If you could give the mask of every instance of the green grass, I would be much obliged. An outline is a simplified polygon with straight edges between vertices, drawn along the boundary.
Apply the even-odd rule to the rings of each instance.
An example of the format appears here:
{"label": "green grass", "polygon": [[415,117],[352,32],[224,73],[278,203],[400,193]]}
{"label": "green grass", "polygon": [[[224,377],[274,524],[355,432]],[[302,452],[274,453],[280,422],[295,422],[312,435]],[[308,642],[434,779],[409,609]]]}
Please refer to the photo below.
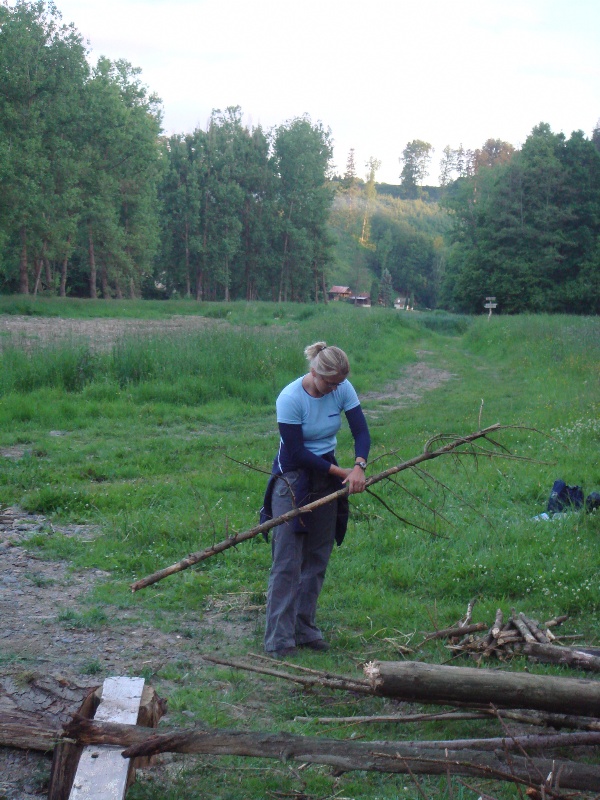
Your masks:
{"label": "green grass", "polygon": [[[205,618],[212,599],[244,591],[263,598],[270,561],[269,547],[258,538],[132,596],[129,583],[256,522],[266,476],[229,459],[268,471],[277,445],[274,404],[277,391],[304,370],[302,347],[320,338],[343,347],[349,353],[353,382],[360,393],[376,392],[409,372],[418,361],[452,373],[452,379],[406,407],[388,411],[374,398],[365,402],[372,432],[371,474],[420,453],[429,437],[441,432],[463,434],[497,422],[514,427],[496,435],[514,453],[532,460],[441,458],[426,464],[428,476],[403,472],[396,483],[379,483],[374,491],[399,514],[440,535],[436,537],[400,523],[371,495],[356,496],[347,541],[333,555],[320,604],[320,621],[334,648],[321,660],[325,668],[352,675],[362,660],[397,657],[394,641],[415,645],[426,631],[456,623],[472,597],[479,596],[474,619],[492,623],[497,608],[515,608],[541,620],[569,612],[568,630],[596,644],[600,620],[599,551],[600,515],[573,514],[561,521],[535,522],[557,477],[583,486],[586,493],[600,489],[600,321],[596,318],[535,316],[471,318],[440,314],[400,314],[386,309],[262,304],[108,303],[81,301],[21,301],[1,298],[0,312],[56,314],[62,316],[130,315],[142,319],[187,313],[227,320],[190,335],[121,338],[111,349],[97,352],[81,341],[23,349],[4,340],[0,376],[0,446],[24,445],[26,456],[2,460],[0,500],[59,520],[93,523],[97,532],[85,542],[44,529],[28,540],[41,556],[108,571],[111,577],[96,586],[79,610],[63,613],[62,626],[92,628],[118,624],[118,609],[183,638],[189,648],[202,649],[196,622]],[[182,658],[144,675],[158,687],[167,682],[173,724],[190,725],[190,716],[207,724],[319,735],[349,736],[347,728],[333,731],[293,722],[294,716],[349,714],[377,713],[385,703],[326,693],[305,694],[275,682],[220,669],[196,671]],[[309,797],[413,798],[418,792],[410,779],[349,773],[336,780],[325,767],[297,771],[282,764],[239,759],[182,762],[182,774],[167,788],[143,783],[130,790],[133,798],[177,797],[262,798],[269,791],[302,791]],[[261,647],[262,618],[232,607],[206,632],[222,651],[235,656]],[[466,725],[463,734],[439,724],[402,730],[380,725],[358,733],[369,738],[454,737],[492,730],[488,722]],[[446,780],[423,780],[427,797],[448,797]],[[414,657],[443,662],[450,655],[439,642]],[[338,439],[341,463],[351,460],[351,438],[345,428]],[[246,633],[238,642],[227,633],[227,625],[244,623]],[[566,674],[556,667],[529,666],[532,671]],[[475,796],[453,782],[453,797]],[[495,797],[514,797],[512,789],[494,787]],[[438,519],[414,498],[441,511]],[[85,670],[94,675],[101,665],[90,661]]]}

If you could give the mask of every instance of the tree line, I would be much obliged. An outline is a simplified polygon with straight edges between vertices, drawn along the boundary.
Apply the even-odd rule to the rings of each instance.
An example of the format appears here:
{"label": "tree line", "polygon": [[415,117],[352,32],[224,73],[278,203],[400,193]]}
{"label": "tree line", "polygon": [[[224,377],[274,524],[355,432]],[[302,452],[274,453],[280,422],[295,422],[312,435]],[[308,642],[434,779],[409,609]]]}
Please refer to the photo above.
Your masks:
{"label": "tree line", "polygon": [[101,59],[90,69],[81,36],[72,24],[65,25],[52,2],[20,0],[14,6],[0,5],[0,278],[2,290],[33,294],[44,289],[58,294],[97,297],[193,295],[197,300],[238,298],[306,301],[323,297],[333,241],[326,228],[333,189],[327,180],[332,153],[330,132],[304,115],[268,131],[244,127],[239,107],[213,112],[206,129],[169,137],[161,135],[161,101],[142,84],[139,70],[123,60]]}
{"label": "tree line", "polygon": [[331,176],[332,144],[330,131],[303,115],[269,130],[244,126],[239,106],[213,112],[205,129],[167,137],[162,134],[160,100],[143,85],[139,70],[126,61],[101,58],[90,68],[82,38],[73,25],[64,25],[54,3],[43,0],[0,2],[0,291],[99,297],[192,297],[198,300],[320,301],[326,299],[328,283],[345,269],[368,275],[369,286],[353,287],[389,303],[400,293],[414,306],[480,313],[485,296],[497,296],[500,311],[600,312],[600,129],[588,139],[580,130],[568,138],[538,124],[520,149],[494,138],[475,151],[448,146],[443,150],[439,187],[423,187],[434,149],[429,143],[416,138],[402,150],[399,187],[377,187],[376,174],[381,162],[371,156],[361,181],[351,151],[344,176]]}
{"label": "tree line", "polygon": [[509,313],[524,312],[600,313],[600,129],[596,127],[590,139],[581,131],[574,131],[568,139],[563,133],[554,133],[548,124],[542,123],[534,128],[519,150],[499,140],[491,140],[468,161],[463,161],[463,173],[447,184],[443,203],[450,213],[452,222],[440,298],[441,305],[461,312],[480,313],[485,296],[496,296],[501,311]]}
{"label": "tree line", "polygon": [[[568,139],[563,133],[554,133],[546,122],[538,124],[520,149],[499,139],[489,139],[477,150],[445,146],[440,164],[440,205],[449,215],[443,251],[435,256],[432,236],[382,218],[372,229],[379,242],[373,260],[381,271],[396,268],[398,285],[422,305],[436,305],[459,312],[481,313],[485,297],[496,296],[501,311],[511,313],[525,312],[600,313],[600,124],[588,139],[582,131],[574,131]],[[429,169],[433,149],[430,143],[415,139],[404,147],[398,197],[430,199],[430,188],[421,185]]]}

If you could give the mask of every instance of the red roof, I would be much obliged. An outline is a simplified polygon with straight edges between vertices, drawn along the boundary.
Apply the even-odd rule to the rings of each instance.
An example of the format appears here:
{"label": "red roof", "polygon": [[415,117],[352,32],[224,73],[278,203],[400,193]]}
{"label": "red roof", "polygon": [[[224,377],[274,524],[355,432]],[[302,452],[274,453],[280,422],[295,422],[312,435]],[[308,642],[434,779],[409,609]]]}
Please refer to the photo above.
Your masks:
{"label": "red roof", "polygon": [[350,287],[344,286],[332,286],[330,290],[329,289],[330,293],[343,293],[350,292]]}

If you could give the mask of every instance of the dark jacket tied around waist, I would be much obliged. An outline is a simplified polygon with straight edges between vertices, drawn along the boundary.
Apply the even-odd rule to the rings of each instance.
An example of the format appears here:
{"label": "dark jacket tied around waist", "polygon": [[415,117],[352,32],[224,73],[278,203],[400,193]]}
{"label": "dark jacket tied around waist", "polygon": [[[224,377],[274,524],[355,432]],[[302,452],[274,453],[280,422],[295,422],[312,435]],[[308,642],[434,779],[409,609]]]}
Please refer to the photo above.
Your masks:
{"label": "dark jacket tied around waist", "polygon": [[[299,508],[308,504],[323,495],[322,491],[316,492],[314,487],[317,483],[321,489],[323,482],[323,474],[309,469],[301,468],[297,470],[299,477],[296,487],[295,505]],[[262,507],[260,511],[260,525],[272,519],[272,494],[276,481],[283,474],[278,471],[278,462],[277,457],[273,464],[272,473],[267,484]],[[342,544],[346,533],[349,515],[349,503],[347,495],[337,499],[337,510],[335,540],[338,546]],[[295,533],[303,533],[307,531],[310,512],[306,514],[301,514],[291,520],[290,523]],[[331,488],[327,493],[333,493],[343,488],[343,484],[340,478],[328,474],[327,479]],[[333,453],[328,453],[320,457],[337,466],[337,462]],[[268,542],[268,531],[262,535]]]}

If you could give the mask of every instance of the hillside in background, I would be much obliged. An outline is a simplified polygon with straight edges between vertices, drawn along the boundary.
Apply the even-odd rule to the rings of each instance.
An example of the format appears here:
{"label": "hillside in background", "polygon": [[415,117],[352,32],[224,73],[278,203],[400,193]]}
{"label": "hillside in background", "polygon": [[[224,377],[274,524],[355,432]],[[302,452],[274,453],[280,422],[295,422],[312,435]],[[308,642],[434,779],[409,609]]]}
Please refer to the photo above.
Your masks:
{"label": "hillside in background", "polygon": [[393,294],[408,297],[418,305],[432,307],[436,305],[437,291],[443,267],[443,238],[450,227],[449,215],[437,202],[423,199],[409,200],[395,196],[391,190],[402,188],[385,185],[377,186],[377,192],[369,198],[366,185],[358,185],[347,189],[339,188],[334,198],[330,220],[330,228],[335,241],[332,265],[329,272],[330,284],[348,285],[354,293],[378,293],[385,272],[389,272]]}

